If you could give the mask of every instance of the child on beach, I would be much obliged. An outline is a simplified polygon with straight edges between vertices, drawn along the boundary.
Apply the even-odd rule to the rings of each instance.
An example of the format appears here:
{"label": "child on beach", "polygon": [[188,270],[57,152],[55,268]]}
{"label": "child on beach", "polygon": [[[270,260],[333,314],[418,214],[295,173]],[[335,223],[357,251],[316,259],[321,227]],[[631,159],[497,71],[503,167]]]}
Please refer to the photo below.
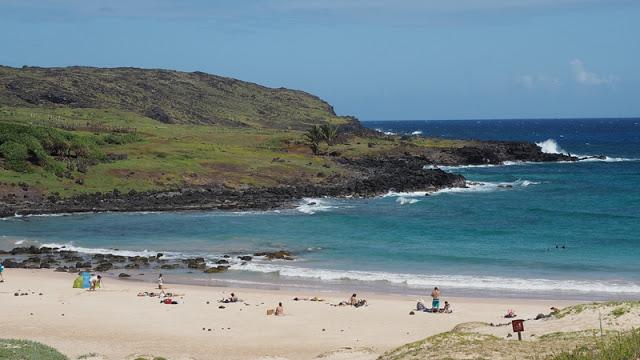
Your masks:
{"label": "child on beach", "polygon": [[284,314],[283,304],[280,302],[276,308],[275,311],[275,316],[283,316]]}
{"label": "child on beach", "polygon": [[93,275],[90,279],[90,286],[89,291],[95,291],[97,286],[102,287],[102,283],[101,282],[102,276],[100,275]]}
{"label": "child on beach", "polygon": [[158,289],[160,290],[160,294],[163,296],[166,296],[166,294],[164,290],[164,286],[163,275],[161,274],[159,274],[158,281]]}

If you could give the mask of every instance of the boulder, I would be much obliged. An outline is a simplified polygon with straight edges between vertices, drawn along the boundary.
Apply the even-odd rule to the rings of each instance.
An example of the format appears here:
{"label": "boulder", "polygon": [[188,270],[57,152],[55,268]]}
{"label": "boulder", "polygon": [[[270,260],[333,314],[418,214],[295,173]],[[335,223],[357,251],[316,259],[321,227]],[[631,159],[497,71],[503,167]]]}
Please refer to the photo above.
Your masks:
{"label": "boulder", "polygon": [[228,270],[228,266],[218,266],[216,267],[205,268],[204,273],[219,273]]}
{"label": "boulder", "polygon": [[102,262],[95,267],[95,270],[99,272],[104,272],[109,270],[113,268],[113,264],[109,262]]}
{"label": "boulder", "polygon": [[255,253],[254,256],[257,256],[264,257],[269,260],[279,259],[282,260],[293,260],[293,258],[289,252],[288,251],[280,250],[281,251],[271,252],[263,252]]}

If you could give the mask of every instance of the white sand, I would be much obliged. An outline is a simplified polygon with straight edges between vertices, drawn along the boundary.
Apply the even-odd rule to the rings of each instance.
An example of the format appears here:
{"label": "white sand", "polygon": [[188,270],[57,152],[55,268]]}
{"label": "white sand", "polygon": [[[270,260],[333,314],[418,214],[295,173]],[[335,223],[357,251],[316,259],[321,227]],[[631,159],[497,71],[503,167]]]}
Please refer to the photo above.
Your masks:
{"label": "white sand", "polygon": [[[348,298],[350,294],[319,294],[247,289],[235,289],[171,284],[170,275],[164,278],[169,291],[185,294],[176,298],[178,305],[161,305],[158,298],[138,297],[137,292],[154,291],[155,284],[106,278],[104,287],[95,292],[71,288],[75,274],[58,273],[47,270],[5,269],[5,283],[0,283],[0,338],[15,338],[35,340],[53,346],[73,359],[83,354],[96,353],[107,359],[127,359],[144,354],[162,356],[171,359],[311,359],[322,355],[324,359],[372,359],[392,348],[452,329],[456,324],[472,321],[505,322],[502,316],[508,308],[514,308],[522,318],[534,317],[537,313],[548,313],[551,306],[563,307],[577,302],[545,300],[448,298],[443,288],[443,299],[452,302],[453,314],[408,313],[415,307],[416,298],[399,295],[358,294],[369,301],[369,306],[362,308],[328,306]],[[225,304],[226,309],[219,309],[217,301],[234,290],[246,303]],[[282,317],[266,316],[266,310],[275,307],[278,301],[283,301],[286,315]],[[295,296],[311,297],[315,295],[325,296],[328,302],[292,301]],[[17,290],[30,292],[28,296],[13,296]],[[430,301],[426,293],[423,299]]]}

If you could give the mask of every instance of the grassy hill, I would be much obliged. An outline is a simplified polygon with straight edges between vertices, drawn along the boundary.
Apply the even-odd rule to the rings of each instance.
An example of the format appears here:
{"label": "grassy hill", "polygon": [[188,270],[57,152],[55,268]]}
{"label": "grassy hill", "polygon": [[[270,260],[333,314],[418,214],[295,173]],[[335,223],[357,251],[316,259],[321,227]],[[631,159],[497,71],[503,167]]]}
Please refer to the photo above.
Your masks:
{"label": "grassy hill", "polygon": [[[19,197],[57,193],[64,197],[85,193],[105,192],[117,189],[122,192],[171,189],[194,186],[221,185],[237,189],[245,187],[267,187],[293,183],[319,184],[329,182],[335,177],[348,176],[352,171],[339,161],[340,157],[354,157],[405,152],[423,148],[457,147],[465,143],[447,140],[413,139],[405,141],[395,138],[363,134],[352,136],[329,147],[323,143],[323,153],[333,152],[334,156],[314,155],[305,141],[304,131],[248,127],[218,126],[194,124],[167,124],[135,113],[114,109],[51,108],[15,107],[0,106],[0,158],[0,196],[14,194]],[[5,152],[8,141],[17,151]],[[29,187],[29,195],[19,189]]]}
{"label": "grassy hill", "polygon": [[28,67],[18,68],[0,66],[0,105],[15,107],[48,108],[75,108],[116,109],[147,117],[164,123],[179,124],[206,124],[233,127],[244,127],[286,129],[305,129],[312,125],[330,123],[338,124],[349,122],[349,118],[337,116],[330,105],[316,96],[300,91],[282,88],[274,89],[243,81],[197,72],[190,73],[170,70],[128,68],[103,68],[81,67],[51,68]]}

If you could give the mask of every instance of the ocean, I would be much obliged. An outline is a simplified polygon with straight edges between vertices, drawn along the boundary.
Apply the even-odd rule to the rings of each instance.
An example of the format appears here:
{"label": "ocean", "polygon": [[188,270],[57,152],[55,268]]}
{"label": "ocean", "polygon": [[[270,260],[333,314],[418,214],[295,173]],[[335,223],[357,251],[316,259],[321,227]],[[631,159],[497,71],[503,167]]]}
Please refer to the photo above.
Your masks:
{"label": "ocean", "polygon": [[223,254],[242,255],[259,251],[285,249],[295,253],[295,261],[271,261],[257,260],[245,263],[233,258],[231,270],[223,274],[181,273],[165,276],[169,282],[172,276],[183,281],[214,285],[300,288],[301,292],[335,290],[348,292],[363,291],[422,294],[439,285],[447,295],[492,296],[586,299],[640,299],[640,119],[573,119],[563,120],[370,121],[364,125],[384,132],[456,139],[517,140],[536,142],[547,152],[567,152],[573,155],[606,155],[604,160],[537,164],[517,163],[501,166],[451,167],[446,169],[463,175],[474,184],[466,189],[448,189],[427,196],[423,193],[392,193],[371,199],[304,199],[296,209],[260,212],[221,212],[111,213],[3,218],[0,222],[0,247],[10,248],[20,244],[62,246],[90,253],[107,252],[127,255],[164,253],[166,257],[204,256],[213,262]]}

